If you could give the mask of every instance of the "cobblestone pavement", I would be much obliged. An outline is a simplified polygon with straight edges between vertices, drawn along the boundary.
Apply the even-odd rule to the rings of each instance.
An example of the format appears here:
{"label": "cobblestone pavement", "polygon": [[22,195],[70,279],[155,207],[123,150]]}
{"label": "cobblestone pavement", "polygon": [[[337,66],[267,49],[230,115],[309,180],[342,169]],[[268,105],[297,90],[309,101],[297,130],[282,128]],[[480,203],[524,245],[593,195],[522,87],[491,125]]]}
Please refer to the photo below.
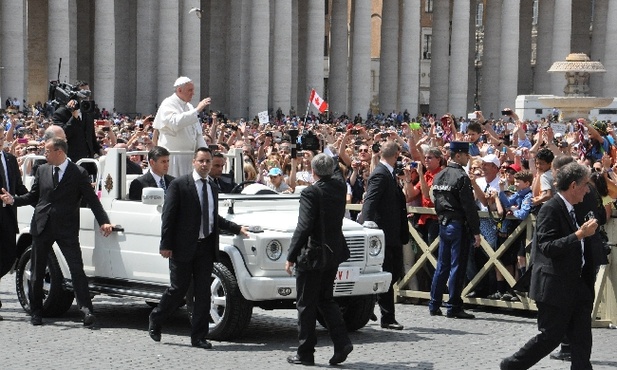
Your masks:
{"label": "cobblestone pavement", "polygon": [[[242,338],[232,342],[213,342],[214,349],[209,351],[192,348],[190,344],[188,319],[184,312],[177,312],[163,328],[163,340],[159,343],[152,342],[147,333],[149,307],[141,300],[99,296],[93,300],[100,328],[93,330],[84,328],[81,323],[81,316],[74,305],[63,317],[44,319],[45,326],[33,327],[16,299],[13,275],[7,275],[0,284],[1,314],[4,318],[0,323],[0,369],[170,369],[285,369],[301,367],[287,364],[285,358],[294,352],[296,344],[296,310],[267,311],[256,308],[251,323]],[[427,306],[397,304],[397,318],[406,328],[401,331],[382,330],[377,323],[370,322],[368,326],[350,335],[355,348],[341,368],[351,369],[498,369],[499,361],[516,350],[537,332],[534,318],[517,312],[471,310],[477,315],[477,320],[461,320],[429,316]],[[593,328],[594,343],[592,361],[594,369],[617,369],[617,330]],[[317,367],[328,367],[328,360],[332,354],[332,347],[326,331],[318,325],[318,344],[315,356]],[[568,369],[570,364],[545,358],[534,369]]]}

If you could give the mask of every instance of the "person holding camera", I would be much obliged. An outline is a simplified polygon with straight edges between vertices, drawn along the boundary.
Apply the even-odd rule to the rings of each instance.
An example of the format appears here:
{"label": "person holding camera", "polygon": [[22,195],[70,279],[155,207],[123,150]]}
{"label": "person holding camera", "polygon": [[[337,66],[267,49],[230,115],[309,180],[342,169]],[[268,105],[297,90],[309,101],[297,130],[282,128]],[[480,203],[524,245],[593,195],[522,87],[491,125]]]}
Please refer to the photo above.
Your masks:
{"label": "person holding camera", "polygon": [[163,100],[156,114],[153,125],[154,129],[158,130],[158,140],[157,145],[162,146],[171,151],[184,151],[188,154],[176,154],[171,156],[170,161],[169,174],[175,177],[189,173],[192,167],[193,153],[197,148],[207,147],[198,115],[209,105],[211,100],[209,97],[201,100],[195,108],[190,102],[194,95],[195,86],[190,78],[182,76],[177,79],[174,84],[175,93]]}
{"label": "person holding camera", "polygon": [[[52,117],[53,124],[60,126],[64,131],[67,139],[68,151],[67,155],[74,163],[83,158],[93,158],[101,154],[101,147],[97,140],[94,125],[94,118],[93,114],[89,112],[81,111],[82,104],[76,99],[71,99],[66,104],[57,108]],[[84,81],[77,81],[74,85],[74,91],[80,95],[86,96],[85,101],[91,95],[88,83]]]}

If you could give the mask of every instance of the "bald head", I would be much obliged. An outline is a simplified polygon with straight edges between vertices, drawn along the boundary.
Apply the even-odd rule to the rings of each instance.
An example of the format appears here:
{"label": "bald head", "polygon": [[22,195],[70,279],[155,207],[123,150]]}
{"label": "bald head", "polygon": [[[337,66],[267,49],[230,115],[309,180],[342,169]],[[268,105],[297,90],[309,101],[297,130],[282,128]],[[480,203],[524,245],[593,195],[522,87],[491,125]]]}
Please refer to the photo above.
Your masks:
{"label": "bald head", "polygon": [[64,131],[60,126],[56,125],[51,125],[46,129],[43,137],[43,141],[46,141],[53,138],[60,138],[66,141],[66,136]]}

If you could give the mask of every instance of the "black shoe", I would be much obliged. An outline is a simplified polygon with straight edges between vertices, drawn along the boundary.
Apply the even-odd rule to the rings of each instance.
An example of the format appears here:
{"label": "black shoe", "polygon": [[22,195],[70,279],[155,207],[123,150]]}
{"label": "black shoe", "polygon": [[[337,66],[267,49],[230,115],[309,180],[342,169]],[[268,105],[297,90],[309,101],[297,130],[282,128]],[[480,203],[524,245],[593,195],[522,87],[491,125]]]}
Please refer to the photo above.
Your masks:
{"label": "black shoe", "polygon": [[94,314],[91,312],[89,311],[85,313],[83,321],[83,325],[87,327],[93,327],[96,321],[96,318]]}
{"label": "black shoe", "polygon": [[447,317],[449,318],[468,319],[474,319],[475,317],[475,315],[471,314],[468,313],[463,310],[460,310],[460,311],[452,313],[450,312],[447,313]]}
{"label": "black shoe", "polygon": [[377,321],[377,317],[373,312],[370,317],[370,320],[375,322]]}
{"label": "black shoe", "polygon": [[431,316],[443,316],[443,314],[442,310],[438,308],[439,309],[433,310],[429,310],[430,317]]}
{"label": "black shoe", "polygon": [[296,354],[296,355],[287,357],[287,362],[291,364],[299,364],[307,366],[311,366],[315,365],[314,358],[304,359],[300,357]]}
{"label": "black shoe", "polygon": [[34,326],[38,326],[43,325],[42,317],[39,315],[33,315],[30,320],[32,325]]}
{"label": "black shoe", "polygon": [[206,340],[204,339],[199,339],[201,340],[193,341],[191,343],[193,347],[205,349],[210,349],[212,348],[212,344]]}
{"label": "black shoe", "polygon": [[157,324],[154,323],[150,317],[149,322],[149,326],[148,331],[150,336],[154,341],[159,342],[161,341],[161,326]]}
{"label": "black shoe", "polygon": [[571,353],[569,352],[564,352],[561,350],[555,353],[551,353],[550,356],[551,359],[566,361],[571,361]]}
{"label": "black shoe", "polygon": [[0,321],[3,321],[3,318],[0,314]]}
{"label": "black shoe", "polygon": [[331,359],[329,360],[329,364],[332,365],[336,365],[341,363],[345,361],[350,353],[353,351],[353,345],[351,344],[347,344],[349,345],[344,346],[341,352],[335,352]]}
{"label": "black shoe", "polygon": [[394,322],[388,323],[386,323],[382,322],[381,325],[382,328],[394,330],[403,330],[404,326],[395,321]]}

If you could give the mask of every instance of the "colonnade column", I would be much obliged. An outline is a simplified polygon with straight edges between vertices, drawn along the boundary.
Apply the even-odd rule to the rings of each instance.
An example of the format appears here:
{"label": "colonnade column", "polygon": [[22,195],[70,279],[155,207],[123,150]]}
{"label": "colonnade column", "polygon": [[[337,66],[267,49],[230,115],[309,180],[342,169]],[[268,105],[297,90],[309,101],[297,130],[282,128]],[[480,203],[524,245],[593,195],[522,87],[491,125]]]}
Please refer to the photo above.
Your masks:
{"label": "colonnade column", "polygon": [[[226,91],[233,91],[234,84],[233,81],[227,79],[227,50],[226,45],[228,36],[231,42],[230,53],[233,48],[233,41],[236,37],[236,32],[232,26],[241,21],[241,14],[237,14],[233,17],[230,17],[229,8],[234,9],[237,3],[241,3],[241,1],[233,0],[231,2],[223,1],[213,1],[211,4],[211,14],[203,14],[210,17],[210,58],[209,85],[210,96],[212,101],[209,108],[215,110],[220,110],[235,118],[240,116],[238,112],[230,111]],[[246,107],[247,105],[241,97],[237,95],[237,107]],[[230,58],[229,63],[233,63],[234,59]],[[238,45],[238,50],[241,50],[240,45]]]}
{"label": "colonnade column", "polygon": [[[201,56],[200,47],[200,37],[201,39],[200,26],[201,20],[193,13],[189,14],[190,9],[196,5],[194,0],[182,0],[179,5],[179,29],[180,34],[179,75],[185,75],[192,79],[195,87],[195,98],[198,99],[202,98],[199,93],[201,90],[200,62]],[[196,104],[197,100],[192,101]]]}
{"label": "colonnade column", "polygon": [[[563,61],[571,52],[572,13],[572,0],[555,0],[553,31],[552,46],[552,57],[551,64],[556,61]],[[563,73],[550,73],[551,87],[550,94],[560,96],[564,95],[564,89],[566,82]]]}
{"label": "colonnade column", "polygon": [[[148,0],[137,0],[137,5],[136,18],[138,19],[136,33],[136,79],[137,83],[135,108],[137,112],[141,112],[145,114],[156,112],[156,108],[160,102],[158,99],[158,87],[157,83],[158,69],[157,57],[158,53],[158,44],[159,24],[158,20],[159,8],[159,3]],[[170,95],[172,91],[172,87],[167,87],[164,92]],[[112,107],[105,107],[110,110]],[[104,106],[98,105],[102,109]]]}
{"label": "colonnade column", "polygon": [[421,29],[420,25],[422,0],[406,0],[400,2],[400,43],[399,47],[400,51],[399,76],[399,89],[398,93],[399,101],[399,109],[403,110],[407,109],[411,117],[415,117],[419,112],[419,83],[420,67],[421,45]]}
{"label": "colonnade column", "polygon": [[251,0],[251,16],[250,29],[251,40],[249,48],[250,55],[248,60],[250,68],[249,79],[249,106],[247,118],[250,119],[260,112],[268,109],[269,78],[270,24],[270,11],[269,0]]}
{"label": "colonnade column", "polygon": [[[27,71],[26,94],[28,95],[23,97],[28,103],[33,104],[38,101],[43,102],[47,101],[48,89],[48,84],[46,83],[49,79],[47,58],[48,52],[48,36],[47,32],[48,10],[46,0],[29,0],[27,11],[28,24],[27,41]],[[8,97],[0,92],[0,105],[4,107],[4,101]],[[1,66],[4,62],[0,61]]]}
{"label": "colonnade column", "polygon": [[450,44],[449,13],[449,1],[435,1],[433,7],[432,40],[431,75],[430,80],[430,112],[441,115],[447,112],[448,108],[449,74],[450,56],[449,50]]}
{"label": "colonnade column", "polygon": [[368,1],[354,1],[352,4],[351,55],[350,98],[350,112],[347,114],[352,118],[358,113],[365,118],[370,105],[371,95],[370,83],[371,75],[371,57],[370,53],[371,29],[371,3]]}
{"label": "colonnade column", "polygon": [[398,74],[399,68],[399,60],[398,56],[399,44],[399,0],[383,0],[381,31],[381,45],[379,75],[379,109],[387,114],[400,109],[397,98],[399,78]]}
{"label": "colonnade column", "polygon": [[93,85],[94,97],[100,108],[105,107],[111,112],[112,108],[116,107],[121,111],[115,104],[120,102],[115,100],[115,82],[116,74],[115,63],[117,50],[115,32],[116,23],[115,12],[115,0],[100,0],[95,2],[95,26],[93,56],[93,60],[95,61]]}
{"label": "colonnade column", "polygon": [[328,103],[332,114],[339,116],[344,113],[348,113],[348,65],[349,61],[348,16],[348,0],[332,0],[330,35],[329,64]]}
{"label": "colonnade column", "polygon": [[158,97],[157,101],[161,101],[168,96],[174,91],[173,84],[180,74],[179,64],[180,52],[179,18],[180,6],[178,2],[167,1],[159,2],[159,13],[158,17],[159,21],[158,47],[157,48],[158,53],[157,57],[158,65]]}
{"label": "colonnade column", "polygon": [[586,0],[571,0],[571,42],[570,53],[584,53],[588,56],[591,52],[590,33],[590,23],[592,19],[592,1]]}
{"label": "colonnade column", "polygon": [[501,35],[502,25],[502,5],[500,1],[488,1],[486,4],[485,17],[483,54],[482,61],[482,80],[481,91],[482,97],[480,106],[485,117],[489,117],[491,113],[497,118],[501,109],[499,95],[500,97],[500,86],[501,50],[501,45],[502,39]]}
{"label": "colonnade column", "polygon": [[547,94],[551,94],[551,75],[547,72],[553,62],[552,52],[553,46],[553,25],[555,21],[555,4],[556,0],[540,0],[538,6],[537,44],[536,51],[536,63],[534,77],[534,93],[540,95]]}
{"label": "colonnade column", "polygon": [[605,54],[602,63],[607,71],[602,77],[606,82],[603,87],[603,92],[602,96],[611,97],[617,96],[617,86],[614,81],[617,81],[617,37],[613,37],[617,34],[617,2],[610,0],[607,7],[606,42],[604,49]]}
{"label": "colonnade column", "polygon": [[303,101],[308,102],[311,87],[315,88],[319,95],[325,97],[324,84],[324,47],[325,17],[325,2],[322,0],[308,0],[308,10],[307,14],[308,20],[308,28],[306,34],[306,88],[303,96],[302,89],[299,89],[299,102]]}
{"label": "colonnade column", "polygon": [[[461,0],[453,2],[452,19],[452,29],[450,46],[452,58],[449,68],[448,93],[448,106],[447,110],[457,116],[465,116],[468,108],[469,84],[470,45],[471,41],[469,37],[471,9],[470,0]],[[446,111],[439,111],[438,114],[446,113]]]}
{"label": "colonnade column", "polygon": [[519,46],[520,0],[503,0],[501,17],[502,23],[506,27],[501,27],[501,48],[500,71],[498,83],[499,85],[499,104],[498,109],[500,110],[506,107],[514,108],[518,87]]}
{"label": "colonnade column", "polygon": [[[48,50],[48,66],[51,78],[56,79],[58,72],[59,59],[62,58],[62,67],[60,77],[60,81],[65,82],[73,82],[76,78],[77,49],[76,25],[77,13],[75,0],[60,0],[48,3],[48,32],[49,44],[54,46]],[[2,23],[4,37],[2,37],[2,41],[7,40],[11,40],[10,33],[4,32],[4,27],[9,27],[15,31],[20,28],[10,27],[10,20],[4,21]],[[9,14],[10,17],[13,14],[14,8]],[[4,11],[2,17],[6,16]]]}
{"label": "colonnade column", "polygon": [[[600,61],[605,65],[605,48],[607,40],[607,24],[608,6],[609,0],[595,0],[595,4],[593,14],[593,31],[591,43],[591,50],[589,56],[591,60]],[[590,77],[590,96],[603,96],[604,80],[607,77],[602,74],[592,73]],[[617,19],[613,19],[613,22],[617,22]]]}
{"label": "colonnade column", "polygon": [[533,76],[531,64],[532,40],[533,6],[533,0],[520,0],[520,7],[519,32],[518,39],[519,37],[518,64],[518,88],[517,94],[521,95],[532,94],[533,88]]}
{"label": "colonnade column", "polygon": [[273,28],[270,58],[271,94],[271,106],[275,112],[280,108],[286,114],[291,106],[291,88],[292,72],[291,68],[292,26],[292,3],[288,0],[275,0],[273,3],[273,19],[271,23]]}

